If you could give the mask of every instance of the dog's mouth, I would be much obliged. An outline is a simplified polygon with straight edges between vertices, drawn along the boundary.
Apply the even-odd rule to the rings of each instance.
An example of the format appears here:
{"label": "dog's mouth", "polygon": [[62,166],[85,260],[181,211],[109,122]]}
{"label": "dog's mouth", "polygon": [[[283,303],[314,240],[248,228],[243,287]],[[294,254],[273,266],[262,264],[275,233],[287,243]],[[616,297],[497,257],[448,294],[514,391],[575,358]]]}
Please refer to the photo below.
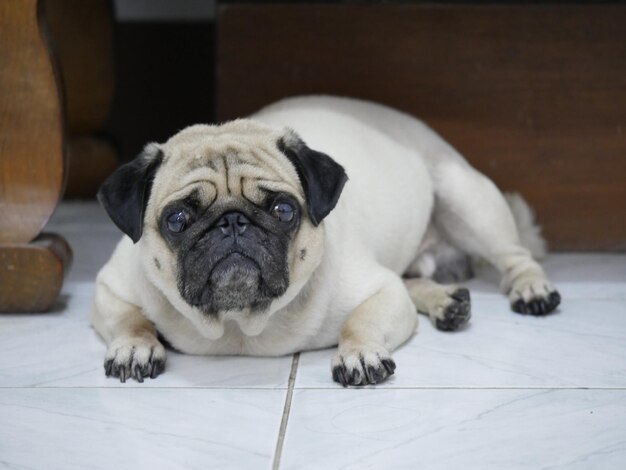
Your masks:
{"label": "dog's mouth", "polygon": [[[207,287],[213,291],[214,296],[230,298],[234,304],[239,304],[236,299],[248,299],[251,293],[256,293],[259,289],[261,282],[261,269],[257,261],[239,252],[234,252],[227,255],[217,262],[211,271],[208,278]],[[242,304],[239,309],[246,307]]]}
{"label": "dog's mouth", "polygon": [[247,336],[255,336],[261,333],[267,324],[269,314],[268,309],[274,296],[268,296],[264,285],[261,266],[257,260],[241,252],[232,252],[219,259],[210,271],[206,283],[199,293],[190,304],[205,314],[201,322],[203,334],[211,339],[216,339],[222,336],[224,332],[224,322],[235,321]]}
{"label": "dog's mouth", "polygon": [[282,294],[287,287],[286,283],[280,289],[272,288],[271,277],[268,282],[268,269],[264,271],[260,261],[241,251],[231,251],[218,259],[208,271],[194,270],[186,273],[180,288],[181,294],[188,304],[209,315],[225,314],[227,319],[234,312],[248,311],[252,313],[266,311],[273,299]]}
{"label": "dog's mouth", "polygon": [[260,274],[260,267],[257,261],[251,257],[241,252],[235,251],[225,255],[221,259],[216,262],[209,275],[209,279],[216,278],[220,278],[226,272],[235,268],[242,271],[248,272],[254,270]]}

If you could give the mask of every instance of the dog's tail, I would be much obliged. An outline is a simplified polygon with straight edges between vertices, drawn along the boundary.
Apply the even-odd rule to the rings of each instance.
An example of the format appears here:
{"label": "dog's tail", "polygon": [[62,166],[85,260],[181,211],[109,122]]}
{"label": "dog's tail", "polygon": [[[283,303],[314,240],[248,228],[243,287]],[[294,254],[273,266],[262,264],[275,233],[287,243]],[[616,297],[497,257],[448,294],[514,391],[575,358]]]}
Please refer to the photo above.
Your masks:
{"label": "dog's tail", "polygon": [[534,213],[528,203],[524,200],[520,194],[516,193],[504,193],[505,198],[513,215],[518,231],[520,238],[521,244],[531,252],[532,256],[536,259],[541,259],[545,257],[547,250],[547,244],[541,233],[541,228],[536,222]]}

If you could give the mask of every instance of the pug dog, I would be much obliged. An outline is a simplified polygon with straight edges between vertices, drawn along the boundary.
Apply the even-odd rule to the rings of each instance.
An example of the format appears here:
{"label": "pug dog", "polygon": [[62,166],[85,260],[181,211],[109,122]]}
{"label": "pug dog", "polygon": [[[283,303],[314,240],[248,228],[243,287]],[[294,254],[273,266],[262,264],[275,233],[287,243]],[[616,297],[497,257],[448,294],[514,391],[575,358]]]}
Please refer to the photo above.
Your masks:
{"label": "pug dog", "polygon": [[502,274],[501,286],[515,313],[546,315],[558,306],[561,298],[528,248],[541,252],[542,243],[525,202],[516,198],[509,204],[490,180],[470,166],[463,157],[425,124],[406,114],[374,103],[344,98],[317,96],[285,99],[248,118],[217,125],[196,125],[186,128],[162,144],[148,143],[142,154],[113,173],[101,187],[98,198],[110,217],[125,235],[97,276],[91,322],[108,345],[104,365],[106,374],[121,380],[155,378],[165,369],[165,343],[188,354],[276,356],[339,345],[331,366],[332,378],[342,386],[378,384],[395,372],[391,352],[414,334],[418,320],[417,311],[429,316],[436,328],[447,331],[460,329],[471,317],[469,290],[440,280],[457,282],[471,273],[468,255],[488,261]]}

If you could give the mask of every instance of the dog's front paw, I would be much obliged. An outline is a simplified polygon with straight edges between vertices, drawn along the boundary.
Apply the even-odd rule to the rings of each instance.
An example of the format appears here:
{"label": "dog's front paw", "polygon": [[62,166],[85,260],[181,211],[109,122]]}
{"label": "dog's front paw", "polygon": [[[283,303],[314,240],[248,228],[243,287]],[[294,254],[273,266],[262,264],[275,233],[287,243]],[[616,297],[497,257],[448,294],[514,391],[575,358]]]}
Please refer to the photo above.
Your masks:
{"label": "dog's front paw", "polygon": [[118,377],[121,382],[125,382],[127,378],[134,378],[139,382],[143,382],[144,377],[156,378],[159,374],[163,372],[165,367],[165,349],[156,338],[130,337],[114,340],[109,347],[105,359],[104,365],[106,376]]}
{"label": "dog's front paw", "polygon": [[340,345],[339,350],[332,363],[332,375],[334,380],[345,387],[349,385],[371,385],[381,383],[394,373],[396,366],[388,351],[384,348],[375,346],[360,347],[347,347]]}
{"label": "dog's front paw", "polygon": [[542,315],[548,314],[557,308],[561,301],[561,297],[557,290],[548,283],[545,278],[538,276],[535,278],[530,277],[515,283],[509,295],[510,304],[513,311],[521,314]]}

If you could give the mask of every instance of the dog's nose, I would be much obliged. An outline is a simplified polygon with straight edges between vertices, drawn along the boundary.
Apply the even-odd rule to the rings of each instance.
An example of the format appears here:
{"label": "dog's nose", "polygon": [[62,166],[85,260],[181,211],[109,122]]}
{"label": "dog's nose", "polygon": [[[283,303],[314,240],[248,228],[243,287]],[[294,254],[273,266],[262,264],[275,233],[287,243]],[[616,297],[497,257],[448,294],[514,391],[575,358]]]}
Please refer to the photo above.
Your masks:
{"label": "dog's nose", "polygon": [[243,214],[239,212],[231,212],[223,215],[218,221],[216,225],[221,229],[222,233],[226,235],[235,236],[243,234],[250,224],[250,220]]}

